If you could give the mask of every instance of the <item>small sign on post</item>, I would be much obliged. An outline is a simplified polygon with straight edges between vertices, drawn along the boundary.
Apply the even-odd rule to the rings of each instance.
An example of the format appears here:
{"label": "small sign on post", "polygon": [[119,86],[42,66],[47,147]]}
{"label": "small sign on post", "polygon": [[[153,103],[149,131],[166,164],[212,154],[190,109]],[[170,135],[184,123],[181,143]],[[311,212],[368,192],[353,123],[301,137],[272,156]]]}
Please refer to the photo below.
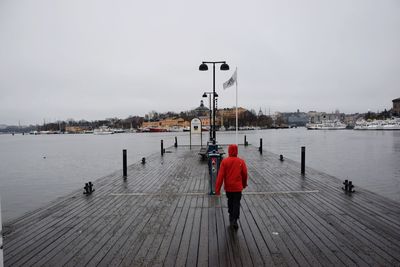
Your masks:
{"label": "small sign on post", "polygon": [[192,138],[192,134],[200,134],[201,142],[201,147],[202,145],[202,124],[200,119],[198,118],[194,118],[191,120],[190,133],[190,148],[191,150]]}

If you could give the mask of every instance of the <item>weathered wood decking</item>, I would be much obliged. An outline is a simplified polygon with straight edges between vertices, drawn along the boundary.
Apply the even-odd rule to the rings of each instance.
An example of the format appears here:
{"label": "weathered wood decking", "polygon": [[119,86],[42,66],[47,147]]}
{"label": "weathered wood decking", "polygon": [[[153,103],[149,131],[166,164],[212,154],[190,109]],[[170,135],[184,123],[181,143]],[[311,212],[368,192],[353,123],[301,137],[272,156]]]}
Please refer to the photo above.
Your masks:
{"label": "weathered wood decking", "polygon": [[169,148],[162,158],[158,153],[147,157],[145,166],[139,163],[129,166],[127,180],[122,179],[122,170],[94,182],[95,192],[89,196],[83,195],[81,190],[17,220],[6,227],[7,231],[4,240],[5,265],[70,266],[143,266],[181,266],[251,266],[272,265],[295,266],[361,265],[384,266],[400,265],[400,204],[356,187],[354,195],[346,195],[341,189],[342,181],[326,174],[307,168],[305,177],[300,175],[300,164],[289,160],[280,163],[277,155],[265,152],[261,156],[253,146],[239,147],[239,153],[248,163],[250,181],[242,200],[241,215],[238,232],[232,231],[229,227],[226,198],[207,195],[208,189],[207,163],[200,163],[199,148]]}

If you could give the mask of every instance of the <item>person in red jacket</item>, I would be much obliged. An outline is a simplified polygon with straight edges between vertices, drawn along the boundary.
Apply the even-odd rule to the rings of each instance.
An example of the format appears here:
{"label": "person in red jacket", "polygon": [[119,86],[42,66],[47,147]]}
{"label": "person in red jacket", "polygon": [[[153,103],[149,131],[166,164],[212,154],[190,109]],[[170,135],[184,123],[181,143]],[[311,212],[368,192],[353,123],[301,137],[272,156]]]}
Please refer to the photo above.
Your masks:
{"label": "person in red jacket", "polygon": [[220,195],[221,186],[224,184],[224,188],[228,199],[228,209],[230,224],[234,229],[238,229],[237,219],[238,221],[240,213],[240,202],[242,194],[242,190],[247,186],[248,175],[247,174],[247,167],[245,161],[237,156],[238,154],[238,146],[234,144],[230,145],[228,149],[229,157],[222,160],[219,171],[216,183],[216,195]]}

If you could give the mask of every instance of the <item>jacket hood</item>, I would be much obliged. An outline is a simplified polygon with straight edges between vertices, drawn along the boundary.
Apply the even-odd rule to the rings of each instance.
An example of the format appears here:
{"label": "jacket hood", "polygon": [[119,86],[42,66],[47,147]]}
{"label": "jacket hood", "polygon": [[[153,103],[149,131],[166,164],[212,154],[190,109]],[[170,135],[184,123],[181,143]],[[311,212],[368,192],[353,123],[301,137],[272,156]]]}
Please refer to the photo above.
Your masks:
{"label": "jacket hood", "polygon": [[229,156],[232,157],[237,157],[238,153],[238,146],[235,144],[231,144],[233,145],[229,145],[228,150]]}

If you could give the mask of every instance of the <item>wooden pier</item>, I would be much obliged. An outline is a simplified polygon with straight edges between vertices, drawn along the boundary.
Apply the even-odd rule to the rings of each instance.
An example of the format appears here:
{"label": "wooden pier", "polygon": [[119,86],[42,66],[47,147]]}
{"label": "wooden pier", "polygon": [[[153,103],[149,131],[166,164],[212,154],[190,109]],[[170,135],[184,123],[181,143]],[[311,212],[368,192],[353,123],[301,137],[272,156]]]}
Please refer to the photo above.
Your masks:
{"label": "wooden pier", "polygon": [[230,230],[228,217],[226,197],[208,196],[208,168],[206,162],[200,162],[199,147],[180,146],[167,148],[163,157],[159,153],[146,157],[145,165],[140,162],[128,166],[126,180],[120,171],[94,181],[94,192],[89,195],[83,195],[83,189],[75,192],[12,222],[3,229],[5,266],[217,266],[356,266],[400,266],[400,204],[356,186],[356,193],[345,193],[341,188],[343,180],[306,167],[305,175],[301,175],[301,164],[287,159],[280,161],[279,156],[264,150],[261,155],[255,146],[239,146],[239,155],[247,161],[249,172],[249,186],[244,192],[238,231]]}

